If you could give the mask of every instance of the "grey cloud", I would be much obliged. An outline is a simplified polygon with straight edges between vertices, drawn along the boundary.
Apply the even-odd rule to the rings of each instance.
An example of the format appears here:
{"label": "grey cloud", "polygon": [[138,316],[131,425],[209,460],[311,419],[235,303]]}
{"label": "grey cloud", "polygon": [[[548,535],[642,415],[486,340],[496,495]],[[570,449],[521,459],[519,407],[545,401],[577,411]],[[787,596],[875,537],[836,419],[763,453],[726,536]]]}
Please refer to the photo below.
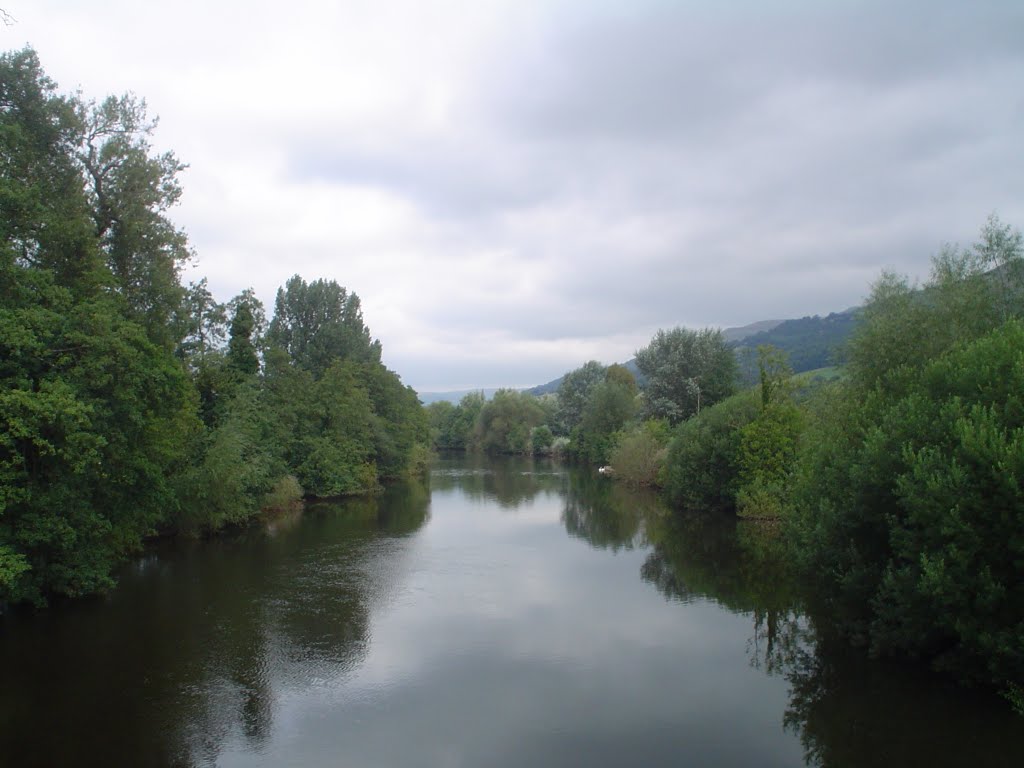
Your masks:
{"label": "grey cloud", "polygon": [[[1017,96],[1024,69],[1019,33],[1024,27],[1024,5],[1006,2],[961,2],[732,4],[655,3],[556,6],[533,27],[510,30],[471,77],[454,109],[453,130],[443,136],[414,134],[395,124],[368,143],[339,124],[298,129],[287,159],[289,177],[386,188],[444,227],[442,239],[464,252],[510,251],[516,259],[544,263],[543,277],[527,293],[447,302],[441,295],[419,320],[433,332],[506,333],[509,339],[580,340],[674,324],[734,326],[759,319],[838,311],[860,301],[883,266],[921,275],[942,240],[970,241],[993,208],[1018,226],[1024,211],[1019,185],[1024,104]],[[448,368],[453,382],[544,381],[562,373],[543,361],[501,360],[499,351],[474,372],[462,362]],[[543,226],[539,220],[564,208],[588,214]],[[615,227],[633,222],[648,236],[629,242]],[[410,360],[409,379],[414,385],[431,377]]]}

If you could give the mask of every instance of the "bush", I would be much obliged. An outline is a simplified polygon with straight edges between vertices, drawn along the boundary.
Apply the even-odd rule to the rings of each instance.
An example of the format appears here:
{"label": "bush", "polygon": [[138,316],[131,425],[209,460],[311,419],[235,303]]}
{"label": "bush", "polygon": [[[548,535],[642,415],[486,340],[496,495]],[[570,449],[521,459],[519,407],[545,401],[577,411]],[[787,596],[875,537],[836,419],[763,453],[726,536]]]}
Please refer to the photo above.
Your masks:
{"label": "bush", "polygon": [[275,511],[288,509],[300,503],[303,497],[303,489],[294,475],[285,475],[278,480],[264,498],[261,507],[261,511]]}
{"label": "bush", "polygon": [[924,658],[963,680],[1003,685],[1024,680],[1024,491],[1024,324],[1012,320],[981,339],[955,349],[916,371],[903,371],[900,396],[879,394],[846,400],[835,427],[824,434],[815,451],[815,468],[806,478],[799,528],[801,548],[810,554],[810,568],[829,588],[848,632],[871,645],[874,652]]}
{"label": "bush", "polygon": [[783,401],[766,405],[754,420],[741,429],[738,460],[739,480],[736,502],[738,515],[746,517],[775,518],[783,516],[791,504],[792,480],[796,462],[798,440],[802,427],[802,413],[790,403]]}
{"label": "bush", "polygon": [[755,390],[748,390],[702,410],[699,416],[692,417],[677,427],[669,447],[664,472],[664,486],[670,502],[675,506],[687,509],[730,511],[734,509],[736,495],[739,485],[739,456],[742,429],[756,418],[760,410],[760,396]]}
{"label": "bush", "polygon": [[666,422],[648,421],[643,425],[629,432],[619,435],[615,448],[611,451],[610,461],[615,471],[615,478],[634,486],[653,486],[659,484],[659,478],[667,456],[668,433]]}
{"label": "bush", "polygon": [[534,428],[531,437],[532,447],[534,454],[550,454],[554,436],[552,430],[546,424]]}

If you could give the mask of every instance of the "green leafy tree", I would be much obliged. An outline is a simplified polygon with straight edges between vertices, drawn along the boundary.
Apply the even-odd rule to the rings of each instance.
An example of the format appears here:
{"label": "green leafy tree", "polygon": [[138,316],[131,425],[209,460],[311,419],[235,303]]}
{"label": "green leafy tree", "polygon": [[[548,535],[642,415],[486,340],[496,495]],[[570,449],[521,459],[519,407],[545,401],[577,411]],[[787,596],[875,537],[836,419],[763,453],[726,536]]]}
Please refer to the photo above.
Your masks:
{"label": "green leafy tree", "polygon": [[454,425],[457,406],[451,402],[444,400],[432,402],[425,407],[430,428],[431,442],[434,447],[441,450],[465,449],[464,437],[457,436],[454,432]]}
{"label": "green leafy tree", "polygon": [[22,267],[49,271],[58,284],[73,292],[92,293],[107,277],[99,267],[101,263],[86,198],[82,192],[82,180],[70,150],[78,141],[80,127],[74,101],[56,94],[56,84],[45,75],[35,52],[27,49],[0,55],[0,237],[6,250],[3,257]]}
{"label": "green leafy tree", "polygon": [[[841,626],[853,640],[870,645],[876,653],[921,657],[967,681],[981,681],[1010,689],[1024,678],[1024,633],[1020,567],[1024,551],[1018,533],[1024,520],[1019,483],[1022,466],[1024,333],[1017,317],[1021,305],[1001,298],[1020,295],[1020,283],[1001,279],[1019,274],[1018,239],[990,219],[979,245],[971,250],[944,249],[936,259],[932,278],[919,293],[909,292],[904,282],[888,277],[879,282],[865,310],[865,325],[852,344],[850,380],[833,395],[812,433],[800,487],[800,502],[793,527],[805,568],[826,591]],[[1000,273],[991,273],[992,256],[977,256],[995,243],[1002,248]]]}
{"label": "green leafy tree", "polygon": [[650,418],[662,418],[676,424],[733,393],[738,369],[733,351],[728,347],[720,330],[705,329],[700,331],[692,331],[678,327],[670,331],[659,330],[648,345],[636,352],[636,365],[646,379],[645,400],[645,415]]}
{"label": "green leafy tree", "polygon": [[635,487],[657,485],[667,456],[667,449],[670,438],[670,431],[666,421],[648,420],[642,424],[620,435],[610,456],[610,463],[614,470],[614,478]]}
{"label": "green leafy tree", "polygon": [[209,355],[220,352],[227,336],[227,318],[225,306],[217,302],[209,289],[207,279],[203,277],[200,281],[190,284],[184,293],[175,317],[180,338],[178,345],[178,356],[193,368],[201,366]]}
{"label": "green leafy tree", "polygon": [[790,507],[797,461],[799,438],[803,428],[803,415],[791,399],[791,372],[784,352],[768,346],[758,346],[758,366],[760,383],[761,411],[753,421],[741,428],[738,461],[739,484],[736,501],[737,511],[743,517],[778,518],[785,514]]}
{"label": "green leafy tree", "polygon": [[591,388],[580,422],[572,433],[572,450],[576,456],[588,462],[600,464],[607,463],[615,445],[617,435],[635,416],[637,408],[637,387],[632,375],[624,366],[614,365],[605,370],[605,380]]}
{"label": "green leafy tree", "polygon": [[496,453],[524,453],[529,454],[533,452],[532,435],[534,428],[540,426],[545,418],[545,413],[535,398],[530,395],[509,389],[497,390],[492,399],[481,408],[476,420],[474,441],[484,451]]}
{"label": "green leafy tree", "polygon": [[663,474],[666,495],[673,506],[683,510],[729,512],[734,511],[739,484],[739,463],[742,430],[756,418],[760,411],[760,398],[756,390],[747,390],[701,410],[700,414],[681,423],[675,428]]}
{"label": "green leafy tree", "polygon": [[268,331],[268,342],[286,350],[294,362],[320,378],[337,359],[361,362],[380,362],[381,344],[373,339],[363,321],[359,297],[332,281],[318,280],[308,284],[297,275],[289,279],[284,287],[277,291],[274,315]]}
{"label": "green leafy tree", "polygon": [[[111,569],[147,535],[165,523],[176,504],[172,479],[186,466],[191,441],[198,428],[195,397],[188,378],[164,342],[166,331],[155,333],[155,315],[141,315],[113,269],[112,254],[126,254],[128,240],[112,230],[131,217],[118,206],[108,228],[101,232],[97,224],[97,198],[82,176],[81,153],[87,142],[87,110],[79,101],[58,96],[32,51],[0,56],[0,263],[0,425],[0,549],[4,582],[0,599],[43,601],[48,594],[83,594],[109,587]],[[140,223],[161,206],[135,188],[120,191],[133,194],[133,232],[155,248],[162,235],[158,225],[147,231]],[[114,163],[114,151],[103,157]]]}
{"label": "green leafy tree", "polygon": [[430,425],[432,445],[441,450],[465,450],[475,447],[475,425],[480,412],[486,403],[485,397],[479,392],[465,394],[457,406],[443,400],[431,404],[426,408]]}
{"label": "green leafy tree", "polygon": [[382,478],[397,478],[405,473],[418,446],[427,446],[429,439],[429,421],[414,390],[402,384],[400,377],[379,363],[363,363],[359,370],[361,383],[365,386],[370,396],[374,414],[374,462]]}
{"label": "green leafy tree", "polygon": [[231,315],[227,356],[227,366],[242,376],[254,375],[260,371],[259,349],[266,326],[265,315],[263,305],[251,289],[247,289],[229,303],[228,308]]}
{"label": "green leafy tree", "polygon": [[560,434],[569,435],[579,424],[583,417],[583,412],[593,388],[605,380],[606,367],[596,361],[589,361],[579,368],[572,371],[565,375],[558,389],[555,422]]}
{"label": "green leafy tree", "polygon": [[182,298],[179,269],[191,256],[185,234],[170,221],[166,213],[180,199],[181,189],[177,177],[186,167],[171,152],[153,155],[149,141],[158,121],[147,118],[145,101],[130,95],[106,98],[100,103],[74,102],[81,132],[75,154],[87,183],[86,189],[98,242],[116,286],[125,299],[131,317],[145,327],[152,341],[168,345],[177,340],[170,337],[171,320]]}

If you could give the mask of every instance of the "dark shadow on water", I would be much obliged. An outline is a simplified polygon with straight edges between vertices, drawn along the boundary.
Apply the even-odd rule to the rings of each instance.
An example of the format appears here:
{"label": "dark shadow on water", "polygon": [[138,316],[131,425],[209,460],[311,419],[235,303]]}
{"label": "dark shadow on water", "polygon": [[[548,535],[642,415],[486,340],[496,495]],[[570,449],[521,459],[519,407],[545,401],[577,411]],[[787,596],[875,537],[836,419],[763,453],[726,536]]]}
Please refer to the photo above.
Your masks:
{"label": "dark shadow on water", "polygon": [[834,768],[907,765],[948,766],[1017,766],[1024,754],[1024,720],[1013,714],[1003,701],[985,693],[965,690],[928,672],[872,659],[827,632],[827,623],[811,613],[791,575],[778,530],[758,523],[697,514],[677,514],[647,522],[652,549],[640,574],[671,601],[710,600],[752,619],[747,647],[750,664],[768,674],[784,676],[790,686],[789,704],[784,716],[784,726],[800,737],[807,765]]}
{"label": "dark shadow on water", "polygon": [[[201,542],[162,542],[122,571],[117,589],[107,597],[58,605],[42,613],[17,612],[0,617],[0,658],[4,659],[3,683],[0,687],[0,766],[214,765],[224,741],[238,735],[257,753],[271,737],[279,694],[290,687],[310,687],[346,674],[358,666],[367,651],[369,608],[390,581],[401,577],[402,541],[421,527],[429,517],[429,489],[418,483],[403,483],[377,496],[310,505],[298,521],[295,515],[272,517],[265,525]],[[375,583],[352,574],[361,567],[372,568],[378,579]]]}
{"label": "dark shadow on water", "polygon": [[[902,667],[868,660],[828,634],[792,577],[778,531],[762,524],[711,516],[671,514],[653,494],[635,493],[588,470],[517,457],[495,460],[461,457],[441,461],[428,482],[399,484],[376,496],[309,505],[301,515],[278,515],[259,527],[202,542],[162,543],[125,569],[118,589],[105,598],[59,605],[41,614],[14,612],[0,617],[0,657],[5,661],[0,696],[0,766],[216,765],[228,744],[255,753],[273,750],[286,697],[335,688],[364,665],[371,643],[371,616],[402,591],[430,516],[431,493],[459,492],[506,513],[543,499],[558,513],[576,555],[585,545],[612,554],[665,598],[673,611],[708,601],[749,622],[745,656],[736,661],[788,683],[788,703],[777,724],[800,740],[808,766],[1018,766],[1024,753],[1024,723],[1000,700],[948,686],[943,680]],[[639,753],[619,754],[624,744],[610,734],[581,732],[575,756],[625,763]],[[493,762],[543,760],[551,747],[540,737]],[[408,694],[433,704],[439,694],[426,689]],[[562,744],[566,734],[550,731],[546,737]],[[588,564],[601,561],[585,551]],[[391,720],[375,726],[386,733]]]}

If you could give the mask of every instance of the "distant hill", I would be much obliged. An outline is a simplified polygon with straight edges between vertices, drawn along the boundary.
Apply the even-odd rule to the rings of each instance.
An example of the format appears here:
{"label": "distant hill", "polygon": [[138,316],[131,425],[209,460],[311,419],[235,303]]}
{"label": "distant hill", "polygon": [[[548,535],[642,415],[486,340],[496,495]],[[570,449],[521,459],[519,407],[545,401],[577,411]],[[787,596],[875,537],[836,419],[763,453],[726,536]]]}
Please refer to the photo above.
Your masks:
{"label": "distant hill", "polygon": [[[743,381],[751,382],[757,379],[756,347],[760,345],[772,345],[786,352],[795,374],[837,364],[843,361],[842,348],[857,323],[859,308],[852,308],[822,317],[818,315],[786,320],[766,320],[723,330],[723,334],[728,344],[736,350]],[[537,397],[557,392],[565,375],[525,391]],[[643,387],[643,377],[636,366],[635,358],[623,363],[637,378],[639,384]]]}
{"label": "distant hill", "polygon": [[756,348],[760,345],[771,345],[787,353],[790,365],[795,373],[818,369],[844,362],[843,348],[857,324],[859,317],[859,308],[852,308],[823,317],[818,315],[783,321],[770,329],[753,334],[731,344],[737,352],[743,378],[747,381],[754,381],[757,375]]}
{"label": "distant hill", "polygon": [[758,333],[767,332],[772,330],[781,324],[788,321],[782,320],[762,320],[740,327],[730,328],[723,330],[723,335],[726,341],[731,343],[740,341]]}
{"label": "distant hill", "polygon": [[445,401],[458,404],[465,395],[472,393],[482,392],[486,398],[490,398],[497,390],[496,388],[476,388],[463,390],[432,392],[417,392],[418,396],[423,405],[429,405],[434,402]]}

